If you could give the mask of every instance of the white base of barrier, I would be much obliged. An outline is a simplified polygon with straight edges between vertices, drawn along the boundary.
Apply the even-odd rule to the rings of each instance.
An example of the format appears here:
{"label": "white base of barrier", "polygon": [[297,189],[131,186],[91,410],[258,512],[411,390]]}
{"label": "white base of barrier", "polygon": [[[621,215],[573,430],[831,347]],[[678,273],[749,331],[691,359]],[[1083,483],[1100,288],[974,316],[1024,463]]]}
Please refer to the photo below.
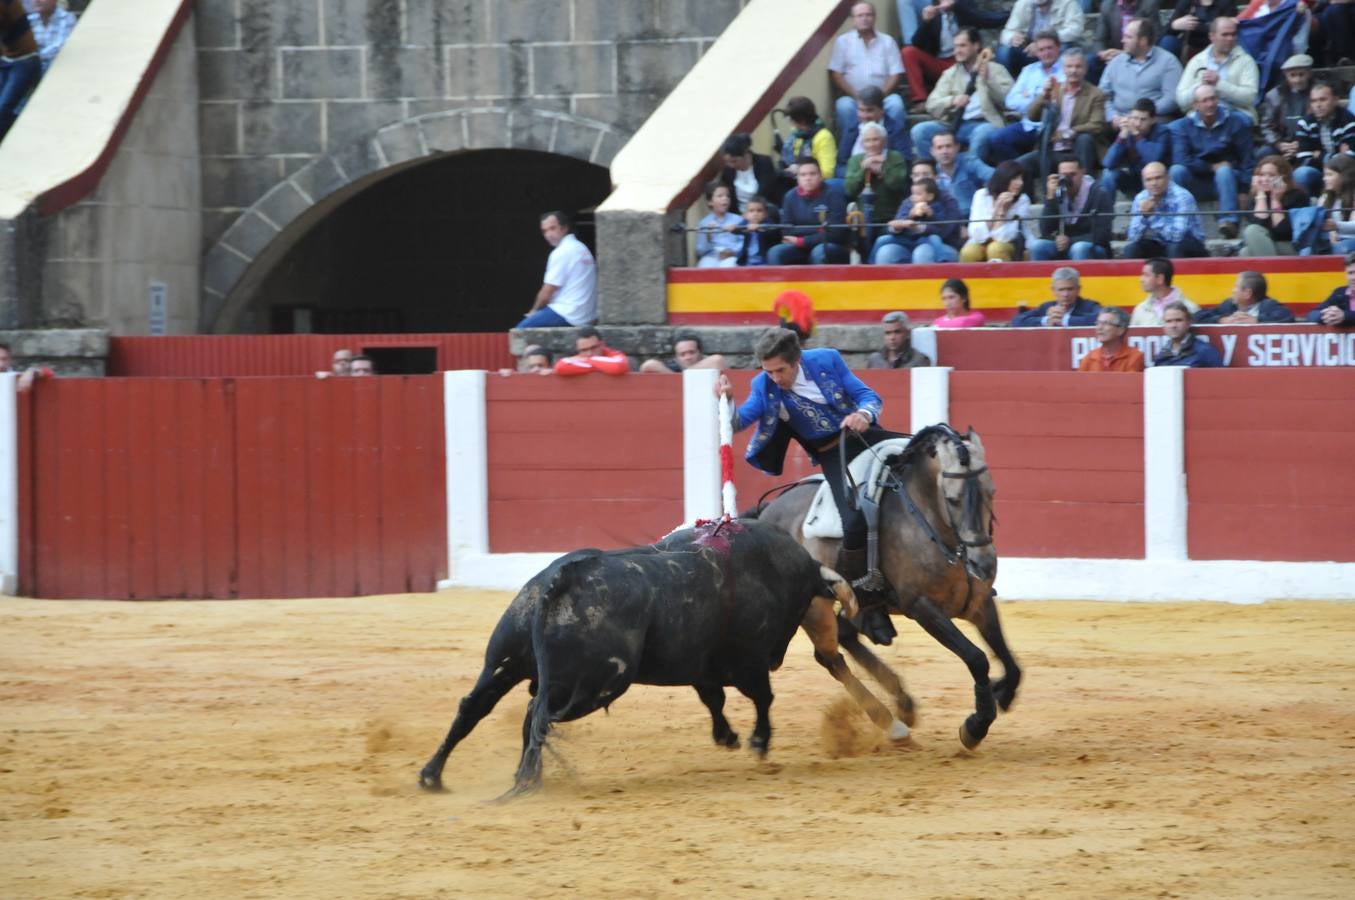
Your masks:
{"label": "white base of barrier", "polygon": [[[1251,603],[1286,599],[1355,600],[1355,563],[1313,562],[1195,561],[1001,558],[996,586],[1001,600],[1203,601]],[[462,587],[515,591],[561,554],[552,553],[466,554],[455,557],[451,578],[439,583],[439,589]]]}

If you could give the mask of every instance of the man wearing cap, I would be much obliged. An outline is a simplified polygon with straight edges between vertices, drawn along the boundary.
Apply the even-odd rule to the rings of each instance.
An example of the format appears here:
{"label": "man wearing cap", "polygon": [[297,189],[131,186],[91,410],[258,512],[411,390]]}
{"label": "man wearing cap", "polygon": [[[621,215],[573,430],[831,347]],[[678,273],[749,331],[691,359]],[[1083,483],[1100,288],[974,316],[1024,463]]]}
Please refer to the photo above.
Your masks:
{"label": "man wearing cap", "polygon": [[895,311],[886,314],[882,319],[883,349],[868,356],[867,369],[894,369],[932,366],[932,361],[928,356],[914,349],[911,344],[911,328],[909,319],[903,311]]}
{"label": "man wearing cap", "polygon": [[[1282,65],[1283,79],[1265,94],[1260,108],[1259,119],[1264,145],[1258,149],[1257,159],[1270,155],[1283,155],[1293,168],[1296,163],[1298,122],[1307,112],[1309,90],[1312,80],[1313,58],[1307,54],[1296,54],[1288,58]],[[1320,182],[1316,185],[1302,185],[1314,196],[1320,191]]]}

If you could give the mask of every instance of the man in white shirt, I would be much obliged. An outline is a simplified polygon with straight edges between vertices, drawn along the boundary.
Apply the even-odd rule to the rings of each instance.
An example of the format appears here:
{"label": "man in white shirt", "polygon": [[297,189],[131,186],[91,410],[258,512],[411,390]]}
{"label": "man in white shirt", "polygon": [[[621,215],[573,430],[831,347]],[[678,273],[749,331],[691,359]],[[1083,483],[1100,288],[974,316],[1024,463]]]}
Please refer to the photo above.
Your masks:
{"label": "man in white shirt", "polygon": [[884,109],[887,117],[895,121],[904,121],[906,117],[902,98],[895,92],[902,80],[904,71],[899,47],[892,37],[875,31],[875,9],[869,2],[860,2],[852,7],[853,31],[845,33],[836,38],[828,67],[831,80],[842,95],[835,101],[835,131],[839,139],[858,124],[856,105],[858,92],[866,86],[877,86],[885,94]]}
{"label": "man in white shirt", "polygon": [[568,215],[558,210],[542,214],[540,222],[543,237],[554,248],[548,258],[543,284],[525,318],[518,324],[517,328],[554,327],[575,327],[593,324],[597,319],[596,266],[592,254],[571,231],[572,221]]}

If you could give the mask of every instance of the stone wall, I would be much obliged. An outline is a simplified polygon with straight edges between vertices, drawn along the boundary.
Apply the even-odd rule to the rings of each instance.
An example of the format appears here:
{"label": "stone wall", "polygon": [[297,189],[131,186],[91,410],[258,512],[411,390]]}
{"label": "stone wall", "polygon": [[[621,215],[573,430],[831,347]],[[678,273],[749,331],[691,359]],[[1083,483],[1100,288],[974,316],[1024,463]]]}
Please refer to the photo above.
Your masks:
{"label": "stone wall", "polygon": [[739,12],[745,0],[292,0],[222,0],[197,7],[203,192],[203,251],[213,248],[236,220],[274,187],[316,160],[341,153],[345,146],[389,126],[443,111],[486,108],[561,113],[607,124],[626,134],[634,131]]}
{"label": "stone wall", "polygon": [[181,31],[94,193],[52,217],[38,217],[32,209],[22,216],[23,258],[33,269],[24,280],[29,297],[39,297],[11,327],[99,327],[118,334],[147,334],[151,322],[151,283],[164,286],[155,293],[165,301],[156,313],[166,333],[191,333],[196,330],[198,305],[201,213],[198,149],[197,69],[192,24]]}

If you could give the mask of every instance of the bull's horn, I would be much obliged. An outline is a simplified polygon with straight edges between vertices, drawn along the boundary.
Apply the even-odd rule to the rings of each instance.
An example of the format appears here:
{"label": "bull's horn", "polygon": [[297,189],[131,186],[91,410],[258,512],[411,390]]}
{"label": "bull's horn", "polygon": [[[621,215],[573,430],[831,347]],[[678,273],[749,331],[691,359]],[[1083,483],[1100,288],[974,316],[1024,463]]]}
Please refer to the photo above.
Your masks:
{"label": "bull's horn", "polygon": [[821,566],[821,575],[832,590],[835,598],[840,604],[843,612],[849,619],[858,615],[859,609],[855,594],[848,582],[834,570],[826,566]]}

